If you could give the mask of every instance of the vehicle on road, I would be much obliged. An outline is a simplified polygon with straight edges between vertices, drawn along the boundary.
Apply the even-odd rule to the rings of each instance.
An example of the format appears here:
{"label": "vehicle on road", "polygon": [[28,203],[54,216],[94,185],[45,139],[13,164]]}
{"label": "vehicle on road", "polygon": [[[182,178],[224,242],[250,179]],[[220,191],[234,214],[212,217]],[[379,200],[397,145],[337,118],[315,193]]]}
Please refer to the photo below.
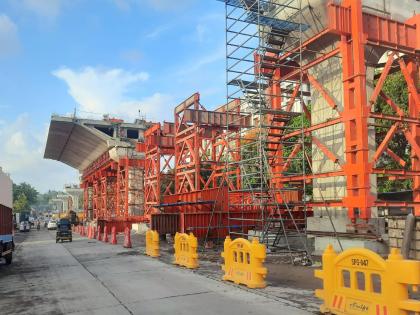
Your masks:
{"label": "vehicle on road", "polygon": [[47,229],[50,230],[56,230],[57,228],[57,221],[53,220],[50,220],[47,225]]}
{"label": "vehicle on road", "polygon": [[61,218],[63,219],[60,219],[57,225],[56,239],[56,243],[60,242],[59,241],[63,242],[65,240],[72,242],[72,235],[71,224],[70,220],[66,218]]}
{"label": "vehicle on road", "polygon": [[0,258],[4,258],[6,260],[6,264],[11,264],[14,247],[13,232],[13,226],[12,209],[0,204]]}
{"label": "vehicle on road", "polygon": [[25,221],[22,221],[19,226],[19,232],[29,232],[30,230],[30,226],[29,222]]}
{"label": "vehicle on road", "polygon": [[0,260],[4,258],[7,264],[11,264],[14,247],[13,230],[13,216],[12,212],[13,202],[12,186],[13,184],[10,178],[10,176],[3,172],[0,167],[0,234]]}

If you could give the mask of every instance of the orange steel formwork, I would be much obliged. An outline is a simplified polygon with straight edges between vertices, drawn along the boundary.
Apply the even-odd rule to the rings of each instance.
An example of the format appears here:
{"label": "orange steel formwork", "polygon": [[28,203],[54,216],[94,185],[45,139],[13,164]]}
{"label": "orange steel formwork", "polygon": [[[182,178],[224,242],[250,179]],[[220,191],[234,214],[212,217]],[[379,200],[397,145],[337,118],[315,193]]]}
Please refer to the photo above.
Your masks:
{"label": "orange steel formwork", "polygon": [[[420,14],[403,23],[396,22],[385,18],[362,12],[362,6],[360,1],[344,1],[342,6],[330,4],[328,8],[329,12],[329,31],[340,36],[339,53],[342,59],[343,69],[344,99],[344,110],[340,115],[339,121],[345,124],[346,161],[339,172],[345,175],[347,179],[347,195],[342,202],[334,205],[348,209],[348,215],[353,221],[358,218],[367,219],[371,218],[371,209],[375,206],[382,206],[382,202],[374,199],[370,192],[370,174],[380,174],[391,177],[399,173],[398,178],[412,179],[413,183],[414,199],[412,203],[416,214],[420,216],[419,173],[420,144],[419,131],[420,116],[419,82]],[[406,115],[400,107],[391,100],[382,90],[383,85],[392,65],[398,65],[405,78],[409,94],[409,111]],[[367,46],[382,47],[390,51],[388,58],[371,96],[367,99],[366,84],[366,65],[364,52]],[[369,158],[368,139],[368,130],[370,118],[377,123],[388,120],[394,122],[383,140],[376,149],[373,158]],[[387,146],[397,132],[402,133],[410,146],[412,159],[411,170],[407,169],[404,161]],[[381,155],[385,153],[400,164],[401,169],[393,170],[376,168],[375,164]],[[381,114],[374,111],[373,105],[379,97],[383,98],[392,108],[395,112],[394,116]],[[401,202],[388,202],[387,206],[403,206]]]}
{"label": "orange steel formwork", "polygon": [[[228,119],[236,122],[236,129],[249,125],[249,118],[225,113],[227,104],[213,111],[207,111],[200,102],[200,95],[196,93],[174,108],[175,124],[165,122],[163,131],[159,123],[151,127],[145,132],[146,153],[145,177],[146,214],[151,217],[152,228],[158,230],[160,234],[167,233],[193,231],[195,235],[202,238],[207,234],[216,234],[220,237],[227,235],[227,194],[228,186],[237,187],[240,182],[240,178],[233,182],[228,180],[225,166],[228,155],[226,137],[228,133],[226,129]],[[238,155],[231,153],[230,159],[238,159]],[[255,217],[255,213],[250,212],[249,217]],[[239,169],[232,172],[239,173]]]}
{"label": "orange steel formwork", "polygon": [[[333,34],[338,37],[339,46],[304,64],[299,65],[303,72],[303,80],[313,89],[317,89],[329,105],[338,111],[333,99],[326,90],[309,72],[311,68],[330,58],[341,58],[344,96],[344,110],[338,113],[338,117],[303,129],[303,133],[309,137],[313,131],[344,122],[345,140],[345,162],[338,171],[316,174],[307,174],[303,176],[280,176],[276,182],[283,183],[337,176],[346,176],[346,197],[341,200],[313,202],[309,206],[323,206],[344,208],[348,209],[348,217],[354,222],[358,219],[370,219],[372,207],[413,207],[416,215],[420,215],[420,101],[419,90],[420,36],[420,15],[416,15],[403,23],[386,18],[363,12],[361,1],[343,1],[341,5],[328,4],[329,24],[327,29],[317,34],[296,48],[296,52],[310,49],[311,44]],[[377,200],[371,192],[370,174],[378,174],[396,179],[411,179],[413,183],[413,202],[383,201]],[[382,48],[390,53],[369,99],[366,90],[366,65],[365,52],[367,47]],[[398,68],[402,73],[406,82],[409,96],[407,114],[399,106],[382,91],[383,85],[392,68],[394,73]],[[278,69],[282,79],[298,80],[299,70],[289,64],[290,53],[278,56],[269,55],[271,61],[264,61],[269,67],[262,65],[261,71],[269,71],[273,66]],[[370,125],[379,124],[384,121],[392,121],[392,125],[382,142],[376,147],[373,157],[369,157],[368,130]],[[408,168],[405,161],[391,150],[388,146],[393,137],[397,133],[403,134],[411,149],[411,164]],[[401,165],[399,169],[379,169],[375,164],[384,153]],[[374,105],[379,97],[386,101],[394,111],[394,116],[375,112]],[[337,156],[312,135],[312,142],[334,163],[338,162]],[[278,140],[284,141],[301,133],[301,130],[279,135]],[[298,146],[291,155],[297,154]]]}
{"label": "orange steel formwork", "polygon": [[174,123],[163,122],[163,126],[158,122],[144,132],[146,150],[145,159],[145,215],[150,218],[151,214],[159,212],[157,206],[161,204],[164,196],[170,195],[174,193],[174,167],[175,159],[174,136]]}
{"label": "orange steel formwork", "polygon": [[[323,30],[284,53],[273,48],[262,55],[254,54],[254,75],[263,74],[267,79],[268,83],[253,87],[251,82],[247,82],[248,89],[263,89],[270,105],[265,110],[263,123],[268,131],[266,153],[271,168],[269,181],[276,204],[289,204],[284,208],[266,206],[265,211],[278,215],[293,210],[296,219],[306,217],[312,207],[334,207],[347,209],[349,218],[355,223],[359,219],[366,220],[372,217],[372,207],[396,207],[414,208],[416,215],[420,215],[420,105],[419,86],[420,16],[417,15],[403,23],[362,11],[361,1],[343,1],[341,5],[328,4],[329,25]],[[158,123],[146,131],[146,174],[145,178],[146,212],[154,229],[158,229],[161,233],[191,230],[200,237],[211,235],[226,236],[232,223],[227,216],[241,212],[241,220],[247,221],[247,226],[252,227],[260,216],[258,208],[254,203],[255,197],[245,189],[239,164],[241,157],[240,148],[245,144],[242,132],[252,125],[253,115],[241,111],[241,97],[213,111],[207,111],[200,102],[200,95],[196,93],[177,106],[174,111],[174,125],[165,123],[163,131]],[[307,209],[288,205],[297,204],[303,196],[294,191],[287,192],[287,188],[293,185],[301,189],[315,180],[343,175],[346,179],[346,196],[341,200],[328,200],[306,203]],[[302,135],[337,166],[337,170],[320,173],[291,174],[288,170],[296,156],[303,151],[303,143],[295,142],[286,154],[285,147],[293,139]],[[298,113],[291,111],[294,105],[299,102],[303,114],[311,121],[311,113],[304,100],[310,93],[303,90],[303,85],[319,93],[329,106],[338,113],[335,117],[295,130],[286,127],[290,119]],[[370,176],[374,174],[396,179],[411,179],[413,183],[413,202],[380,201],[372,194]],[[343,89],[343,109],[339,110],[333,98],[311,69],[332,58],[340,58],[342,67]],[[398,66],[403,74],[409,94],[408,113],[403,112],[402,108],[387,96],[382,89],[388,75],[396,71]],[[315,136],[312,132],[341,123],[344,125],[345,144],[344,161],[340,161],[335,152]],[[365,50],[369,47],[379,48],[389,52],[385,65],[378,65],[379,77],[368,99]],[[393,123],[382,142],[376,146],[374,154],[369,154],[369,127],[388,121]],[[403,134],[411,149],[411,162],[407,163],[389,148],[389,144],[396,133]],[[296,56],[312,51],[314,42],[335,38],[336,45],[328,51],[316,53],[314,58],[297,60]],[[384,153],[401,165],[398,169],[379,168],[376,163]],[[379,97],[385,100],[394,111],[394,115],[375,112],[374,105]],[[226,4],[238,8],[241,4],[232,0],[225,0]],[[280,82],[293,82],[292,88],[285,89]]]}
{"label": "orange steel formwork", "polygon": [[[131,223],[145,222],[147,219],[141,211],[141,207],[135,211],[133,209],[134,206],[129,199],[137,197],[129,195],[142,193],[142,190],[137,187],[130,187],[129,176],[130,170],[143,170],[144,166],[144,159],[131,159],[128,157],[120,157],[118,162],[111,159],[109,152],[105,152],[84,171],[82,175],[82,182],[81,186],[84,190],[84,206],[85,218],[96,221],[103,231],[106,225],[109,232],[114,226],[118,232],[123,232],[125,227],[131,227]],[[141,150],[143,146],[139,145],[137,150]]]}
{"label": "orange steel formwork", "polygon": [[[222,0],[226,5],[226,25],[228,102],[238,100],[238,113],[256,117],[253,128],[255,136],[245,127],[232,136],[240,145],[231,147],[230,152],[244,152],[243,147],[254,138],[261,138],[255,142],[259,159],[267,159],[267,167],[253,162],[243,162],[240,177],[248,176],[242,171],[245,167],[261,170],[260,188],[241,184],[235,189],[228,189],[228,211],[251,211],[260,205],[262,222],[274,219],[284,220],[284,214],[293,213],[294,218],[299,218],[299,206],[293,206],[285,192],[291,188],[304,193],[299,197],[306,208],[304,216],[309,215],[312,208],[336,207],[347,210],[349,219],[355,224],[363,223],[372,218],[374,208],[413,208],[416,215],[420,215],[420,140],[419,136],[420,118],[419,81],[420,45],[420,15],[416,15],[404,22],[397,22],[385,16],[363,12],[361,0],[330,2],[327,7],[328,15],[326,28],[317,32],[309,25],[300,24],[307,21],[298,6],[294,9],[295,2],[260,0]],[[372,178],[377,175],[397,180],[408,179],[412,181],[413,201],[384,201],[378,199],[372,189]],[[321,197],[322,201],[305,200],[305,189],[322,179],[344,177],[345,198]],[[340,60],[342,82],[338,83],[342,89],[342,104],[336,103],[335,96],[317,75],[317,66],[332,60]],[[408,94],[408,111],[404,112],[401,107],[384,92],[383,88],[386,77],[400,70],[406,82]],[[344,154],[340,157],[331,145],[316,136],[317,132],[338,125],[343,129]],[[315,92],[335,114],[322,120],[313,120],[306,101]],[[305,145],[316,149],[334,166],[333,170],[312,172],[312,155],[304,150]],[[411,161],[405,161],[392,150],[389,145],[396,134],[403,135],[411,153]],[[373,144],[369,135],[375,126],[386,126],[393,122],[380,144]],[[300,154],[310,167],[309,171],[304,165],[304,174],[292,173],[289,169]],[[289,124],[291,117],[304,115],[312,124],[293,129]],[[380,56],[387,53],[387,61],[383,64],[369,62],[365,53],[374,50]],[[395,113],[387,114],[377,112],[375,105],[380,97]],[[385,155],[399,164],[398,169],[390,169],[379,165]],[[367,67],[374,68],[378,79],[373,83],[367,80]],[[246,217],[232,217],[234,221],[252,225]],[[233,161],[225,170],[231,171],[240,164]],[[367,91],[367,84],[373,84],[372,93]],[[236,234],[246,235],[248,231],[240,231]],[[263,222],[260,226],[261,231],[267,225]],[[323,47],[321,43],[332,43]],[[254,190],[252,195],[246,190]]]}

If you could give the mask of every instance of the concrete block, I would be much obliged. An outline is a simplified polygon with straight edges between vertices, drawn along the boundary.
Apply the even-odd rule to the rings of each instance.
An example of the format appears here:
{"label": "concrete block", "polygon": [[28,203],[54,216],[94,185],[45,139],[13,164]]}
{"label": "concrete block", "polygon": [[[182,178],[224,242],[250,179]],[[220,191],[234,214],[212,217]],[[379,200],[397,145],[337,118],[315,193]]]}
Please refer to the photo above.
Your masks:
{"label": "concrete block", "polygon": [[374,230],[374,232],[378,235],[386,234],[386,223],[385,218],[373,218],[369,219],[368,223],[373,226]]}
{"label": "concrete block", "polygon": [[405,229],[405,219],[398,219],[397,222],[397,227],[400,229]]}
{"label": "concrete block", "polygon": [[404,231],[400,229],[389,229],[388,232],[390,238],[403,238],[403,233]]}
{"label": "concrete block", "polygon": [[397,225],[396,220],[392,219],[393,218],[389,218],[388,223],[388,227],[389,229],[393,229],[397,228]]}
{"label": "concrete block", "polygon": [[[318,231],[333,232],[334,230],[328,217],[326,216],[324,217],[311,217],[307,218],[307,227],[308,231]],[[347,216],[343,217],[333,217],[332,220],[334,224],[334,226],[337,232],[346,232],[346,226],[349,222],[350,223],[347,217]]]}
{"label": "concrete block", "polygon": [[[342,246],[343,246],[343,250],[356,247],[369,249],[383,256],[387,255],[389,252],[387,244],[372,240],[340,237],[340,241]],[[323,251],[324,251],[328,244],[332,244],[334,248],[337,252],[341,252],[338,240],[335,237],[325,236],[320,237],[318,235],[315,239],[315,249],[313,253],[315,255],[322,255]]]}
{"label": "concrete block", "polygon": [[397,243],[397,239],[395,238],[389,238],[389,247],[392,248],[397,248],[398,244]]}

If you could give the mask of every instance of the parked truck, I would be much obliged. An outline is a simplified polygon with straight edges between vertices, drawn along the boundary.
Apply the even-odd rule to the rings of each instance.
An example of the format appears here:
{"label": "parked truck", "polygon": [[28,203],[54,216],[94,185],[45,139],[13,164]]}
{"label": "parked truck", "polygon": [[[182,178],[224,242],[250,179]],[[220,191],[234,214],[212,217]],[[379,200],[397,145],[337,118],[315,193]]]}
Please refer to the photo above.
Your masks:
{"label": "parked truck", "polygon": [[0,259],[3,258],[6,260],[6,264],[11,264],[14,247],[13,230],[13,220],[12,207],[13,203],[12,182],[9,175],[3,172],[0,167]]}

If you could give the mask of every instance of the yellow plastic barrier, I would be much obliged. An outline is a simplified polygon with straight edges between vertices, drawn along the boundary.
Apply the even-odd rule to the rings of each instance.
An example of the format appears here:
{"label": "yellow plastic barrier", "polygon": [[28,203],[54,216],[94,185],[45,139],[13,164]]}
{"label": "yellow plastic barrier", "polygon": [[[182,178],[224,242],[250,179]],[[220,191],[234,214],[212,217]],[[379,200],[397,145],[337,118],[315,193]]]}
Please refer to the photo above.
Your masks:
{"label": "yellow plastic barrier", "polygon": [[146,255],[153,257],[158,257],[160,256],[159,239],[159,235],[157,231],[152,230],[148,230],[146,233]]}
{"label": "yellow plastic barrier", "polygon": [[224,265],[222,265],[222,269],[225,273],[223,277],[223,280],[231,281],[237,284],[243,284],[250,288],[262,288],[266,287],[265,278],[267,274],[267,269],[262,265],[266,257],[266,249],[264,245],[259,243],[258,238],[253,238],[252,242],[242,238],[238,238],[232,241],[229,236],[225,238],[224,247],[224,252],[221,254],[224,259]]}
{"label": "yellow plastic barrier", "polygon": [[315,271],[315,276],[323,280],[323,289],[315,290],[315,295],[324,301],[320,309],[321,313],[328,313],[340,315],[354,314],[377,315],[397,315],[420,314],[420,301],[409,299],[408,291],[411,286],[413,291],[417,291],[420,280],[420,261],[404,260],[397,249],[392,249],[386,261],[372,251],[362,248],[348,249],[338,255],[330,244],[324,252],[322,257],[323,269]]}
{"label": "yellow plastic barrier", "polygon": [[198,244],[197,238],[191,233],[189,235],[185,233],[176,233],[175,238],[175,245],[174,243],[175,253],[174,255],[175,259],[174,264],[184,266],[191,269],[198,268],[199,264],[198,263],[198,256],[197,252]]}

